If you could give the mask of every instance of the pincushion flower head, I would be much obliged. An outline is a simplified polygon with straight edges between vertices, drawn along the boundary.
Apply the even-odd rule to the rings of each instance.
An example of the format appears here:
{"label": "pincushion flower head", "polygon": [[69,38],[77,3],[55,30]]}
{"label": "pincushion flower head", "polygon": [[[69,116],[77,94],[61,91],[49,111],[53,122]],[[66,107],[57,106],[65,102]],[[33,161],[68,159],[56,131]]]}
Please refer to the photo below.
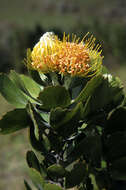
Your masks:
{"label": "pincushion flower head", "polygon": [[[82,76],[82,77],[95,75],[100,69],[101,67],[103,57],[101,55],[100,44],[96,45],[95,43],[95,39],[92,35],[89,39],[86,39],[87,35],[81,40],[74,35],[71,36],[69,35],[66,36],[64,33],[63,39],[62,41],[58,39],[58,37],[51,32],[47,32],[41,37],[39,42],[35,45],[31,53],[31,59],[30,66],[31,68],[43,73],[56,72],[60,74],[74,76]],[[72,38],[71,42],[69,38]]]}

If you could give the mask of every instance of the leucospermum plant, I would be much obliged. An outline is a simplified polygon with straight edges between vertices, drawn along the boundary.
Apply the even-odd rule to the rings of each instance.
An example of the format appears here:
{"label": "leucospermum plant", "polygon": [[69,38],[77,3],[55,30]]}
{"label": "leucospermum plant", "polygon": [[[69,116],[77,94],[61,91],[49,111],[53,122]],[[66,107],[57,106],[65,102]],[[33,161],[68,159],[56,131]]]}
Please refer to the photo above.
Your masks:
{"label": "leucospermum plant", "polygon": [[[29,77],[11,70],[10,75],[0,74],[0,92],[9,103],[13,104],[16,108],[2,117],[0,121],[1,134],[9,134],[24,128],[28,128],[30,143],[33,149],[27,152],[26,158],[29,168],[29,174],[33,183],[38,190],[64,190],[72,188],[76,190],[114,190],[119,189],[118,182],[122,182],[126,180],[126,151],[125,147],[126,143],[126,130],[125,126],[126,122],[126,106],[125,95],[123,91],[123,86],[119,78],[112,76],[102,64],[103,57],[101,54],[101,47],[95,43],[95,38],[86,36],[81,40],[74,35],[64,35],[62,41],[51,32],[47,32],[42,36],[40,40],[35,46],[31,52],[30,48],[27,52],[27,58],[25,61],[28,69]],[[26,190],[32,189],[27,181],[25,181]]]}

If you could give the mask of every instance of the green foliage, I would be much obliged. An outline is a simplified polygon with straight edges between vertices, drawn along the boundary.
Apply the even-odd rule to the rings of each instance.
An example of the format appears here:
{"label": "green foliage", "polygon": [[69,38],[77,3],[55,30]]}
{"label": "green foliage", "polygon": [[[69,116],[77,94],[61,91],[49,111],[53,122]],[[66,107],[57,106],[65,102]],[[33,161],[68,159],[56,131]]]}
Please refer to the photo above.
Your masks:
{"label": "green foliage", "polygon": [[81,119],[81,115],[82,103],[78,103],[72,110],[68,109],[63,109],[59,107],[60,108],[53,109],[51,110],[50,115],[50,123],[54,130],[58,132],[61,136],[67,136],[72,134],[77,129],[76,125],[79,121]]}
{"label": "green foliage", "polygon": [[107,125],[105,129],[106,134],[112,134],[118,131],[119,133],[120,131],[124,132],[126,127],[125,125],[126,123],[126,107],[120,106],[120,107],[114,110],[109,116],[107,121]]}
{"label": "green foliage", "polygon": [[57,177],[61,178],[66,176],[67,171],[64,169],[62,165],[56,164],[55,164],[51,165],[51,166],[47,168],[48,175],[50,176]]}
{"label": "green foliage", "polygon": [[33,168],[40,172],[40,167],[39,162],[36,156],[33,151],[28,151],[26,157],[27,162],[29,167],[32,168]]}
{"label": "green foliage", "polygon": [[74,187],[78,185],[83,181],[86,179],[87,175],[86,165],[84,161],[82,161],[84,162],[78,161],[74,163],[72,168],[67,174],[65,181],[65,186],[66,188],[70,188]]}
{"label": "green foliage", "polygon": [[126,157],[121,157],[121,158],[113,162],[112,161],[112,165],[110,171],[113,179],[120,180],[124,180],[125,182],[126,178]]}
{"label": "green foliage", "polygon": [[89,96],[91,96],[94,92],[97,87],[101,84],[103,79],[101,75],[97,75],[91,79],[86,85],[79,95],[75,100],[75,102],[85,102]]}
{"label": "green foliage", "polygon": [[102,76],[102,82],[94,92],[90,98],[90,99],[87,103],[85,109],[86,110],[88,110],[88,113],[87,112],[85,113],[90,114],[97,112],[97,110],[102,109],[106,111],[110,111],[116,106],[117,106],[123,101],[124,97],[124,92],[122,90],[122,84],[120,80],[116,76],[116,78],[109,74],[109,75],[106,74]]}
{"label": "green foliage", "polygon": [[16,109],[14,110],[9,112],[1,118],[0,123],[0,133],[3,134],[7,134],[20,130],[29,126],[30,126],[31,122],[31,121],[25,109]]}
{"label": "green foliage", "polygon": [[39,103],[36,99],[38,96],[42,88],[43,87],[39,87],[41,86],[39,85],[32,79],[31,78],[24,75],[18,75],[15,71],[11,71],[9,75],[10,78],[13,82],[22,92],[26,97],[29,100],[27,101],[31,101],[32,103],[36,102],[34,103]]}
{"label": "green foliage", "polygon": [[37,188],[37,189],[42,190],[42,188],[43,188],[45,184],[44,180],[38,171],[33,168],[29,168],[29,174],[32,180],[32,181]]}
{"label": "green foliage", "polygon": [[64,87],[60,86],[54,86],[52,87],[53,86],[44,88],[44,90],[39,94],[39,98],[42,102],[42,104],[41,108],[46,109],[44,110],[49,110],[53,108],[60,107],[67,107],[70,103],[70,96],[68,92]]}
{"label": "green foliage", "polygon": [[113,134],[108,138],[106,144],[107,142],[106,147],[107,151],[106,152],[107,159],[108,159],[110,163],[112,163],[116,160],[126,155],[126,151],[124,147],[126,146],[126,133],[121,132],[117,132]]}
{"label": "green foliage", "polygon": [[[115,180],[126,180],[126,167],[125,163],[126,157],[126,152],[125,148],[126,144],[126,131],[125,127],[126,121],[125,95],[123,91],[123,87],[119,78],[115,77],[108,73],[105,68],[102,68],[101,73],[91,78],[85,79],[77,77],[61,76],[56,73],[43,74],[30,71],[29,72],[33,79],[24,75],[20,75],[13,71],[8,76],[3,74],[0,75],[1,93],[8,101],[18,108],[6,114],[0,121],[1,134],[8,134],[29,126],[29,139],[34,151],[28,151],[26,157],[29,169],[29,174],[33,183],[38,190],[61,190],[71,188],[75,188],[79,190],[99,190],[103,189],[110,190],[114,187]],[[25,186],[27,190],[32,189],[25,180]]]}
{"label": "green foliage", "polygon": [[61,187],[55,184],[48,183],[48,185],[47,183],[44,187],[44,190],[63,190]]}
{"label": "green foliage", "polygon": [[24,180],[24,183],[26,190],[32,190],[30,186],[27,182],[28,181]]}
{"label": "green foliage", "polygon": [[27,99],[21,91],[9,78],[6,74],[1,74],[0,77],[0,91],[3,96],[8,102],[12,104],[17,108],[25,108],[25,107],[27,103]]}
{"label": "green foliage", "polygon": [[[74,160],[79,159],[82,154],[85,158],[89,159],[88,160],[91,164],[95,164],[97,166],[101,161],[102,152],[102,148],[101,139],[99,135],[91,135],[93,136],[88,136],[84,138],[78,143],[75,141],[75,143],[76,143],[71,152],[68,156],[72,158]],[[94,145],[95,143],[95,147]]]}

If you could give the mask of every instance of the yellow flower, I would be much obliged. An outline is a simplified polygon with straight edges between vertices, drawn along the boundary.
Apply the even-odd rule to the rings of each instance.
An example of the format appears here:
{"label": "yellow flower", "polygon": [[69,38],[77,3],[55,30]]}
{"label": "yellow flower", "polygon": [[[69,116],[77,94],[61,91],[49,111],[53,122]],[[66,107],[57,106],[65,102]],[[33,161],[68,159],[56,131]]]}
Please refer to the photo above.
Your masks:
{"label": "yellow flower", "polygon": [[39,42],[36,44],[31,53],[31,68],[43,73],[53,72],[57,72],[64,75],[68,74],[72,76],[88,76],[95,75],[100,69],[102,62],[103,57],[101,55],[100,45],[95,45],[95,39],[92,35],[89,39],[86,40],[87,35],[81,40],[74,35],[72,35],[72,38],[71,43],[70,40],[71,36],[66,36],[65,33],[62,41],[58,39],[58,37],[51,32],[47,32],[41,37]]}

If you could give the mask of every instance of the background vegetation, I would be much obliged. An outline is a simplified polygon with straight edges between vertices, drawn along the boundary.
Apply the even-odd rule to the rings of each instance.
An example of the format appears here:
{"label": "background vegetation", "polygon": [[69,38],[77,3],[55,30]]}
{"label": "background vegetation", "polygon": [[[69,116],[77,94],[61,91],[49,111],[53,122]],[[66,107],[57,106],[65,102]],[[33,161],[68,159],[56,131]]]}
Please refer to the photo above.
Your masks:
{"label": "background vegetation", "polygon": [[[103,47],[104,63],[114,74],[120,76],[126,86],[126,78],[125,74],[126,68],[126,16],[126,0],[108,0],[104,1],[98,0],[31,0],[12,0],[11,2],[8,0],[1,0],[0,5],[0,72],[9,72],[10,69],[14,69],[20,72],[26,72],[26,68],[22,62],[25,56],[27,48],[33,47],[43,33],[47,31],[53,31],[61,37],[63,32],[75,33],[80,36],[84,36],[88,31],[96,37]],[[23,189],[23,178],[28,175],[25,162],[25,153],[28,148],[27,134],[25,134],[23,130],[22,133],[11,135],[13,136],[0,136],[0,189],[5,190],[18,189]],[[12,108],[1,96],[0,98],[0,115]]]}

